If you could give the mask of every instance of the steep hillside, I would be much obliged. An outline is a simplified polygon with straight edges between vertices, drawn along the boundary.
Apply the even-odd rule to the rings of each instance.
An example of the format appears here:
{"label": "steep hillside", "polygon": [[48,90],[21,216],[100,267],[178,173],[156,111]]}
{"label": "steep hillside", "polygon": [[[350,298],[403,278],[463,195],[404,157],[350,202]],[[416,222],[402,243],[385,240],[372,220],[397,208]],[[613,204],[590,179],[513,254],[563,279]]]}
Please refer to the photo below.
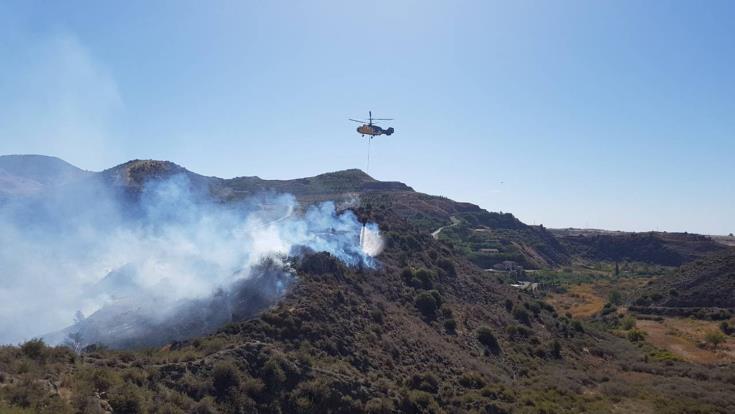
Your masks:
{"label": "steep hillside", "polygon": [[669,277],[657,279],[652,285],[647,287],[636,302],[637,305],[654,306],[672,308],[729,308],[735,310],[735,250],[731,250],[716,254],[694,261],[683,266]]}
{"label": "steep hillside", "polygon": [[[151,160],[133,160],[98,173],[86,173],[72,174],[67,171],[82,171],[57,159],[66,169],[44,169],[43,165],[32,167],[33,162],[47,163],[47,159],[30,157],[24,160],[25,169],[15,168],[25,174],[18,176],[29,181],[40,175],[30,173],[41,170],[46,171],[47,189],[70,183],[63,191],[73,191],[92,182],[98,190],[108,189],[122,199],[135,202],[147,182],[178,176],[183,177],[191,190],[205,197],[213,197],[224,202],[240,201],[257,194],[270,193],[291,193],[304,205],[325,201],[335,201],[341,209],[361,204],[388,207],[423,232],[432,233],[457,221],[458,225],[441,230],[441,239],[451,244],[462,254],[481,267],[490,268],[499,263],[510,261],[532,269],[557,266],[569,262],[570,257],[566,249],[545,228],[525,225],[511,214],[489,212],[474,204],[454,201],[446,198],[419,193],[403,183],[379,181],[356,169],[327,173],[316,176],[290,180],[269,180],[256,177],[241,177],[230,179],[202,176],[172,162]],[[3,185],[3,178],[0,173],[0,190],[10,191],[19,185]],[[32,188],[36,181],[24,184],[24,188]],[[128,214],[137,214],[133,204]],[[53,171],[58,171],[59,177],[53,178]],[[61,179],[68,176],[76,180]]]}
{"label": "steep hillside", "polygon": [[420,231],[433,234],[436,238],[447,243],[460,253],[481,268],[491,268],[495,265],[509,261],[531,269],[556,266],[568,263],[570,258],[565,247],[560,244],[552,234],[542,227],[526,225],[509,213],[489,212],[474,204],[454,201],[443,197],[433,196],[415,192],[399,192],[391,193],[376,192],[363,195],[362,200],[367,206],[383,206],[405,218]]}

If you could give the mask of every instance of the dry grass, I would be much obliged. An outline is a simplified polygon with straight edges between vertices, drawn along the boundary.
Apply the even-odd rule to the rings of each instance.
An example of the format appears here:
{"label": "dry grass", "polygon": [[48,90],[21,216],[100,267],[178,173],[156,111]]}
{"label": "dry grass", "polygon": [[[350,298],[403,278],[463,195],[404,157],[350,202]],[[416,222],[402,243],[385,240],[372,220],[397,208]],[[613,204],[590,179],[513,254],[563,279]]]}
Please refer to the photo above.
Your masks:
{"label": "dry grass", "polygon": [[627,296],[630,292],[635,292],[647,283],[649,279],[640,277],[636,278],[622,278],[612,281],[606,280],[602,280],[591,283],[584,283],[568,287],[567,292],[551,294],[546,300],[562,313],[569,313],[576,318],[589,318],[601,311],[604,306],[611,291],[616,290]]}
{"label": "dry grass", "polygon": [[665,318],[661,321],[647,320],[637,320],[637,327],[647,334],[646,341],[655,346],[666,350],[686,361],[704,364],[714,364],[735,361],[735,338],[727,337],[726,342],[721,345],[718,350],[697,346],[704,341],[705,332],[719,330],[718,322],[680,318]]}
{"label": "dry grass", "polygon": [[606,302],[606,298],[597,290],[593,284],[584,284],[571,287],[566,293],[549,295],[548,302],[554,306],[558,310],[563,313],[569,313],[575,318],[588,318],[600,312]]}

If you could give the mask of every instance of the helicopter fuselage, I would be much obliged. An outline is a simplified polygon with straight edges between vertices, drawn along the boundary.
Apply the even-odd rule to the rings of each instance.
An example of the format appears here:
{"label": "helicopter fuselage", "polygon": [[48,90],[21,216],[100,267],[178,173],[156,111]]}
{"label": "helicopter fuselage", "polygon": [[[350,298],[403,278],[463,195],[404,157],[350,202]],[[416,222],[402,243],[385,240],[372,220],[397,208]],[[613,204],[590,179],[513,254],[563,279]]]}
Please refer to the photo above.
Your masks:
{"label": "helicopter fuselage", "polygon": [[363,135],[377,136],[382,134],[389,135],[393,134],[393,128],[384,129],[376,125],[365,124],[357,128],[357,132]]}

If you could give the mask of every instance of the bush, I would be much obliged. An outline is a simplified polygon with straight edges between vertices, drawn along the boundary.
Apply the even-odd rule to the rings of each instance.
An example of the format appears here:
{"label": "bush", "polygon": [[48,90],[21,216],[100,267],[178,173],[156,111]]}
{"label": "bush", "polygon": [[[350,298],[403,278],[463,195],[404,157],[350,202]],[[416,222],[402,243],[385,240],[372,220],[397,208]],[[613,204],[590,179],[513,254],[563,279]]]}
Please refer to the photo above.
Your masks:
{"label": "bush", "polygon": [[553,358],[560,359],[561,357],[561,344],[557,341],[559,340],[554,340],[551,345],[550,348],[549,353]]}
{"label": "bush", "polygon": [[101,392],[106,392],[122,381],[117,374],[112,370],[108,368],[95,368],[92,372],[90,377],[91,383],[95,391]]}
{"label": "bush", "polygon": [[645,338],[645,334],[644,332],[637,329],[633,329],[628,332],[627,337],[629,341],[634,342],[639,342],[644,340]]}
{"label": "bush", "polygon": [[240,383],[240,378],[238,370],[232,363],[227,362],[223,362],[216,365],[213,370],[212,379],[212,384],[215,394],[219,398],[223,398],[227,396],[230,390],[239,387]]}
{"label": "bush", "polygon": [[443,258],[439,260],[437,264],[441,269],[445,271],[447,275],[452,277],[456,276],[456,270],[455,266],[453,262],[445,258]]}
{"label": "bush", "polygon": [[573,320],[571,324],[573,329],[576,331],[580,332],[584,332],[584,328],[582,324],[579,320]]}
{"label": "bush", "polygon": [[477,329],[477,338],[480,343],[487,347],[490,351],[494,353],[499,353],[500,349],[497,339],[490,328],[484,326]]}
{"label": "bush", "polygon": [[432,395],[426,392],[418,390],[411,390],[402,397],[400,410],[403,412],[416,413],[440,412],[440,409]]}
{"label": "bush", "polygon": [[608,302],[613,305],[618,306],[622,304],[622,296],[620,292],[616,290],[614,290],[609,293],[608,298]]}
{"label": "bush", "polygon": [[448,319],[444,321],[444,326],[445,330],[449,333],[456,333],[457,323],[454,319]]}
{"label": "bush", "polygon": [[472,389],[482,389],[485,385],[485,381],[481,374],[474,372],[466,372],[462,374],[459,380],[460,385],[465,388]]}
{"label": "bush", "polygon": [[420,287],[423,287],[425,289],[431,289],[433,286],[434,274],[430,271],[426,269],[422,268],[415,272],[414,277],[420,281]]}
{"label": "bush", "polygon": [[127,385],[111,394],[109,401],[110,406],[112,407],[115,414],[137,414],[145,412],[143,397],[139,394],[139,390],[131,385]]}
{"label": "bush", "polygon": [[630,315],[627,315],[621,322],[621,328],[624,330],[629,330],[635,328],[636,324],[636,320],[634,316]]}
{"label": "bush", "polygon": [[21,345],[20,349],[23,354],[27,357],[33,360],[41,362],[45,359],[46,353],[46,346],[41,338],[36,339],[32,339],[28,341]]}
{"label": "bush", "polygon": [[415,301],[415,306],[424,316],[428,318],[434,318],[436,311],[440,307],[441,303],[441,298],[440,294],[436,290],[421,292],[416,296]]}
{"label": "bush", "polygon": [[408,268],[404,268],[401,273],[401,277],[404,282],[404,283],[409,284],[413,278],[413,272]]}
{"label": "bush", "polygon": [[280,357],[271,356],[263,366],[261,378],[263,379],[268,389],[276,390],[285,385],[284,383],[289,379]]}
{"label": "bush", "polygon": [[600,312],[601,315],[608,315],[617,311],[617,307],[610,302],[609,302],[604,305],[604,306]]}
{"label": "bush", "polygon": [[530,316],[526,309],[519,307],[514,307],[512,313],[513,317],[517,320],[527,325],[530,325],[531,321],[530,320]]}
{"label": "bush", "polygon": [[506,329],[506,331],[511,338],[512,339],[524,338],[528,338],[533,333],[530,329],[524,326],[520,325],[509,325]]}
{"label": "bush", "polygon": [[389,414],[395,412],[395,406],[392,400],[385,398],[373,398],[366,403],[365,407],[365,411],[369,414]]}
{"label": "bush", "polygon": [[214,404],[210,398],[212,397],[207,397],[198,402],[192,409],[192,414],[218,414]]}
{"label": "bush", "polygon": [[717,330],[713,330],[706,333],[704,338],[705,342],[711,346],[716,350],[726,339],[725,335],[721,332]]}
{"label": "bush", "polygon": [[439,382],[437,378],[430,372],[419,374],[415,374],[411,376],[407,383],[407,386],[412,389],[419,390],[435,394],[438,392],[439,386]]}

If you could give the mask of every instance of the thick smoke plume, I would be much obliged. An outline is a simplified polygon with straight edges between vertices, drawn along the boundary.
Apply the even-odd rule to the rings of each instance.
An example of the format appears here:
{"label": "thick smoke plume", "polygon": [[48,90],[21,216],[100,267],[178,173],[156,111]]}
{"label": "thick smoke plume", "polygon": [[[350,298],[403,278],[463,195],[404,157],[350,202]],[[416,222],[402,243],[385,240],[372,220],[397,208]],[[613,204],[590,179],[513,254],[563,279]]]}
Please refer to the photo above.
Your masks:
{"label": "thick smoke plume", "polygon": [[[285,194],[264,194],[235,203],[223,203],[212,198],[204,191],[193,190],[186,176],[179,175],[168,179],[149,182],[140,193],[132,196],[124,191],[111,191],[109,185],[92,180],[67,186],[35,198],[6,202],[0,206],[0,337],[0,343],[13,343],[46,334],[49,341],[62,341],[70,334],[87,342],[105,342],[120,346],[145,344],[181,338],[211,330],[235,317],[246,317],[277,300],[295,277],[284,259],[296,252],[312,250],[328,252],[349,265],[372,266],[382,244],[377,227],[373,223],[363,226],[349,210],[339,213],[332,202],[306,207],[300,206],[293,196]],[[165,337],[147,338],[150,332],[165,333]]]}

